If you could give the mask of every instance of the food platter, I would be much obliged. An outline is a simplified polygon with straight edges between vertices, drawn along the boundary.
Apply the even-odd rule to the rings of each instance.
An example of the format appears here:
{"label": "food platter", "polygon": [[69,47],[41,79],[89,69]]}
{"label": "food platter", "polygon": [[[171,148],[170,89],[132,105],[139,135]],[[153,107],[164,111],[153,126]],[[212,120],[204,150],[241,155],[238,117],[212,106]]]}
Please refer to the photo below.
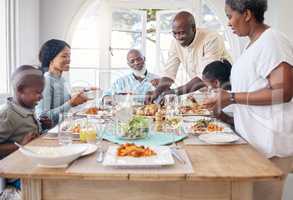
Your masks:
{"label": "food platter", "polygon": [[226,124],[215,119],[209,117],[205,117],[196,116],[192,117],[188,117],[188,119],[187,120],[183,118],[183,121],[186,123],[183,123],[183,127],[186,132],[189,133],[196,135],[199,135],[213,133],[233,133],[233,130]]}

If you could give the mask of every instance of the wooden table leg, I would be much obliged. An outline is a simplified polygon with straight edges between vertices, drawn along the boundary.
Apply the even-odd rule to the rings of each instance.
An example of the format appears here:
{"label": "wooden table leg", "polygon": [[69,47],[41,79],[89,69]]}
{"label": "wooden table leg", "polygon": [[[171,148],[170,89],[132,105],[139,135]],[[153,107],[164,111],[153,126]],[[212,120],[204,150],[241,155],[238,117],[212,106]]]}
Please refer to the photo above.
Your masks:
{"label": "wooden table leg", "polygon": [[39,179],[21,179],[21,186],[22,200],[41,200],[42,198],[42,181]]}
{"label": "wooden table leg", "polygon": [[252,200],[253,192],[253,182],[232,182],[231,187],[231,200]]}

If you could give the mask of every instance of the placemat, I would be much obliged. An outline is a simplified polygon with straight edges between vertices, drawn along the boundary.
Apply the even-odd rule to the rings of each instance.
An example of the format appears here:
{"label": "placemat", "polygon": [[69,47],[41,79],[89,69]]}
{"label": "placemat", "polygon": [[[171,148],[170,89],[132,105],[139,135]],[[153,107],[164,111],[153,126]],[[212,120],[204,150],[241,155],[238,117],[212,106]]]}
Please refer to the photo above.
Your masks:
{"label": "placemat", "polygon": [[193,168],[190,160],[185,150],[181,149],[176,151],[185,159],[185,164],[180,162],[174,158],[175,164],[168,166],[145,168],[129,168],[131,169],[126,168],[108,167],[102,165],[102,163],[97,163],[95,157],[96,159],[96,154],[78,159],[71,164],[66,171],[66,173],[77,174],[94,174],[97,176],[101,175],[102,177],[113,176],[114,174],[118,176],[120,175],[123,176],[123,174],[130,174],[130,178],[140,176],[141,173],[143,177],[158,177],[158,175],[164,175],[180,176],[193,173]]}

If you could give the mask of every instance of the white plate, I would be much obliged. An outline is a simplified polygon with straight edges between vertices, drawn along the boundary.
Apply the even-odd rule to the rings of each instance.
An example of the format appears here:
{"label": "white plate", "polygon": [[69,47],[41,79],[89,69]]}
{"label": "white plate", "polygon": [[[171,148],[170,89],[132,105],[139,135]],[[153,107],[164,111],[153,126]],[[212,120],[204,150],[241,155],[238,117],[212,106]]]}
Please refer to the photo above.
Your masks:
{"label": "white plate", "polygon": [[224,128],[223,131],[215,131],[211,132],[207,131],[195,131],[191,128],[194,123],[195,122],[202,119],[211,120],[213,120],[213,118],[200,116],[191,116],[187,117],[183,117],[183,128],[186,133],[189,133],[197,135],[213,133],[233,133],[233,131],[229,126],[228,124],[219,121],[215,121],[215,123]]}
{"label": "white plate", "polygon": [[231,143],[236,141],[240,139],[240,137],[235,134],[223,133],[210,133],[208,134],[203,134],[198,137],[201,140],[207,143],[212,144],[220,144]]}
{"label": "white plate", "polygon": [[183,118],[183,122],[191,123],[201,119],[204,117],[196,116],[184,116]]}
{"label": "white plate", "polygon": [[92,144],[86,144],[89,146],[88,149],[80,156],[85,156],[93,153],[97,150],[97,146]]}
{"label": "white plate", "polygon": [[192,112],[192,111],[185,113],[181,113],[182,116],[211,116],[212,114],[212,112],[207,109],[203,109],[203,110],[200,114],[199,112],[197,113]]}
{"label": "white plate", "polygon": [[86,114],[85,111],[76,112],[75,114],[78,116],[85,117],[89,117],[104,118],[111,117],[114,115],[110,112],[105,110],[103,111],[98,111],[97,114]]}
{"label": "white plate", "polygon": [[108,150],[105,156],[103,163],[104,166],[119,167],[131,167],[129,168],[136,167],[158,167],[166,165],[172,165],[175,163],[173,158],[169,147],[166,146],[148,147],[155,151],[157,155],[152,156],[148,157],[141,157],[137,158],[128,156],[124,157],[120,157],[116,155],[118,146],[109,146]]}
{"label": "white plate", "polygon": [[82,152],[81,156],[85,156],[93,153],[97,150],[97,146],[93,144],[75,144],[73,145],[87,146],[87,150],[83,153]]}

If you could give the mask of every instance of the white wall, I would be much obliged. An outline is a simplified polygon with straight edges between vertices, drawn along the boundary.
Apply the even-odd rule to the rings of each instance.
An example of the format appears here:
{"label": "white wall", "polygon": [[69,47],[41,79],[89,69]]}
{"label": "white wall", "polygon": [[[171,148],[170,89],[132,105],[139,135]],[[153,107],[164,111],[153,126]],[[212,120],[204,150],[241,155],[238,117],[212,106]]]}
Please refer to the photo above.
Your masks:
{"label": "white wall", "polygon": [[[18,12],[17,16],[18,25],[16,37],[18,44],[16,51],[17,56],[16,65],[25,64],[34,64],[38,63],[37,58],[37,54],[41,44],[47,40],[53,38],[65,39],[74,17],[82,6],[82,5],[89,0],[16,0],[18,3]],[[292,0],[268,0],[269,4],[269,9],[266,15],[266,23],[267,23],[280,30],[286,34],[293,43],[293,27],[290,22],[292,17],[291,10],[293,4]],[[224,0],[216,0],[218,1],[211,0],[218,8],[218,14],[224,17]]]}
{"label": "white wall", "polygon": [[268,0],[269,4],[269,8],[266,22],[270,24],[275,28],[278,29],[286,34],[289,39],[293,42],[293,30],[292,21],[291,21],[293,16],[292,13],[293,1],[291,0]]}
{"label": "white wall", "polygon": [[40,0],[40,44],[41,44],[48,40],[53,38],[60,39],[66,39],[67,32],[69,29],[71,24],[74,17],[82,6],[87,0]]}
{"label": "white wall", "polygon": [[[71,24],[73,18],[77,13],[78,11],[87,0],[40,0],[40,43],[42,43],[49,39],[56,38],[65,39],[68,30]],[[269,5],[269,9],[266,15],[266,22],[274,27],[279,29],[289,36],[293,41],[293,27],[289,24],[291,15],[292,17],[291,10],[293,4],[292,0],[268,0]],[[216,4],[217,7],[221,7],[224,6],[224,0],[218,0],[216,1],[212,0],[212,2]],[[218,9],[220,15],[223,16],[225,15],[224,8]],[[30,1],[38,1],[36,0],[25,0],[25,2]]]}
{"label": "white wall", "polygon": [[37,64],[37,57],[36,53],[39,49],[39,0],[18,0],[16,4],[16,10],[19,10],[16,14],[16,25],[15,29],[16,33],[16,56],[17,54],[16,64],[17,66],[25,64]]}

